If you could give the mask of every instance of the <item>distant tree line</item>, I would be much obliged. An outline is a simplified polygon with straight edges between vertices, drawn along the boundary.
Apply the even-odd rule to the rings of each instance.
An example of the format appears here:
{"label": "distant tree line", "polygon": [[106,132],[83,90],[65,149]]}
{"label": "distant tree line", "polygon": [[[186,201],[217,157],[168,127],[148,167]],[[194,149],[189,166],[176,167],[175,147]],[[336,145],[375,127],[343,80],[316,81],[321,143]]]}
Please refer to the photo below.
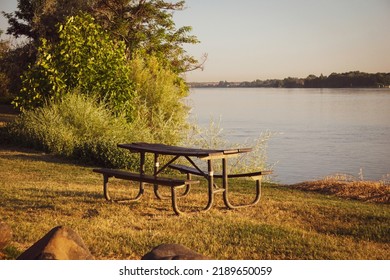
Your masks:
{"label": "distant tree line", "polygon": [[390,73],[374,73],[374,74],[355,71],[352,72],[340,73],[333,73],[328,76],[321,75],[318,77],[314,75],[310,75],[306,78],[298,78],[290,77],[283,79],[253,80],[255,81],[234,82],[222,81],[214,83],[194,83],[190,86],[197,87],[259,87],[282,88],[369,88],[373,87],[378,88],[390,86]]}

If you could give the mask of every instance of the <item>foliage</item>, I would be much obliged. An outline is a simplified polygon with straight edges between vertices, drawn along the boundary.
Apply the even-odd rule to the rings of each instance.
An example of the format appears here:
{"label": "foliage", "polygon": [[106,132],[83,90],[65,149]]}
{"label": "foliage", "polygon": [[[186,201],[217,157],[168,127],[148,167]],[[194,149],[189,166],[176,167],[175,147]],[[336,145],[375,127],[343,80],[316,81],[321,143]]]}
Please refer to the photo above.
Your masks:
{"label": "foliage", "polygon": [[176,73],[188,71],[198,66],[198,61],[193,57],[188,55],[184,49],[182,44],[195,44],[199,42],[195,36],[189,35],[193,28],[186,26],[176,29],[173,19],[172,13],[176,11],[180,11],[184,9],[185,1],[179,1],[175,3],[169,2],[162,0],[96,0],[92,6],[92,13],[102,24],[106,28],[125,42],[131,54],[136,50],[138,51],[142,50],[147,54],[152,54],[158,57],[165,62],[168,67]]}
{"label": "foliage", "polygon": [[120,142],[126,142],[134,140],[137,135],[134,127],[132,128],[127,122],[124,116],[113,116],[104,105],[97,104],[93,99],[77,94],[68,94],[59,101],[50,103],[41,108],[36,109],[23,112],[16,121],[8,124],[7,128],[7,134],[14,144],[18,143],[22,145],[58,155],[77,158],[86,162],[93,162],[97,164],[113,167],[123,167],[131,165],[134,160],[121,150],[115,146]]}
{"label": "foliage", "polygon": [[165,62],[165,66],[178,73],[200,67],[197,60],[193,57],[187,54],[182,45],[199,43],[195,36],[189,35],[191,27],[187,26],[176,28],[172,15],[173,11],[180,11],[184,9],[185,0],[173,3],[162,0],[90,0],[86,1],[70,0],[18,0],[18,10],[13,13],[2,13],[8,20],[10,26],[6,32],[16,37],[25,36],[33,40],[33,45],[38,46],[43,38],[51,42],[56,42],[58,38],[55,27],[58,23],[63,24],[67,17],[77,15],[80,11],[90,13],[113,36],[120,40],[125,42],[131,57],[135,50],[142,50],[146,53],[156,55]]}
{"label": "foliage", "polygon": [[21,36],[26,36],[32,38],[36,37],[33,32],[34,28],[33,25],[34,13],[36,13],[36,6],[38,6],[33,3],[39,3],[39,1],[22,0],[18,0],[18,6],[17,4],[18,10],[14,13],[5,13],[3,10],[2,14],[8,19],[9,27],[7,30],[7,34],[13,35],[17,38]]}
{"label": "foliage", "polygon": [[[233,143],[226,140],[223,129],[220,125],[220,120],[217,122],[212,120],[208,127],[200,127],[194,124],[191,127],[186,137],[183,141],[185,146],[189,146],[208,149],[233,148],[231,149],[247,147],[253,148],[251,152],[242,154],[238,157],[230,159],[228,168],[230,173],[242,173],[264,170],[272,170],[272,166],[267,161],[267,149],[269,141],[274,134],[270,132],[261,133],[256,139],[249,139],[243,143]],[[222,168],[221,164],[217,164],[213,167],[219,172]]]}
{"label": "foliage", "polygon": [[154,141],[167,144],[175,144],[186,134],[187,124],[186,120],[189,108],[182,103],[182,98],[188,95],[188,89],[183,79],[182,79],[170,69],[165,68],[157,57],[149,55],[141,55],[139,54],[129,61],[130,73],[130,79],[134,82],[136,91],[138,95],[134,100],[134,107],[137,108],[132,124],[141,128],[145,131],[149,131],[153,134],[149,137]]}
{"label": "foliage", "polygon": [[[0,66],[0,101],[7,98],[9,96],[9,92],[8,88],[9,80],[5,72],[4,71],[2,66]],[[9,41],[4,40],[0,39],[0,65],[2,65],[3,60],[7,53],[10,47],[9,45]],[[3,33],[2,29],[1,31],[0,29],[0,37]]]}
{"label": "foliage", "polygon": [[[141,108],[141,112],[145,112],[145,118],[138,114],[132,122],[128,122],[124,115],[113,115],[110,109],[105,105],[88,96],[75,93],[68,93],[59,100],[47,103],[43,107],[24,111],[14,122],[10,122],[4,130],[0,131],[3,144],[10,143],[43,151],[66,157],[75,158],[81,161],[107,167],[125,168],[136,169],[138,162],[137,156],[117,147],[117,143],[142,142],[161,142],[171,144],[176,144],[181,135],[174,129],[178,129],[185,124],[184,120],[174,122],[172,117],[164,121],[162,111],[157,112],[158,116],[146,111],[147,106]],[[153,117],[153,125],[148,123],[147,117]],[[178,128],[173,128],[176,124]]]}
{"label": "foliage", "polygon": [[[97,25],[89,15],[69,17],[68,23],[59,27],[59,40],[57,44],[51,44],[43,39],[39,52],[38,60],[23,77],[23,87],[20,96],[13,102],[24,110],[23,118],[18,122],[16,133],[20,139],[33,139],[23,141],[50,152],[67,156],[80,156],[106,166],[123,166],[129,161],[117,153],[116,145],[119,141],[117,137],[109,137],[97,144],[89,139],[101,139],[97,136],[81,137],[81,133],[74,134],[73,122],[66,124],[63,120],[69,120],[68,111],[73,114],[72,119],[85,119],[94,122],[84,116],[82,106],[87,101],[79,100],[81,106],[74,103],[78,100],[69,100],[68,94],[76,92],[99,102],[106,104],[108,110],[120,118],[125,117],[127,121],[126,125],[114,126],[115,129],[131,134],[131,138],[126,138],[126,142],[135,141],[162,142],[168,144],[176,144],[181,138],[187,127],[186,120],[188,109],[180,100],[188,94],[188,89],[183,79],[171,70],[164,67],[159,58],[141,52],[129,61],[125,55],[123,44],[110,41],[110,37]],[[63,109],[71,105],[77,110]],[[102,124],[101,130],[107,130],[106,126]],[[41,109],[31,110],[40,105]],[[91,129],[85,125],[84,130]],[[64,128],[56,132],[56,128]],[[37,125],[46,123],[52,125]],[[68,127],[73,129],[70,133]],[[53,122],[57,120],[61,123]]]}
{"label": "foliage", "polygon": [[11,100],[20,92],[21,86],[21,76],[25,69],[27,69],[28,65],[34,61],[35,61],[35,51],[31,49],[31,45],[26,45],[16,48],[10,48],[4,52],[0,59],[0,72],[6,81],[7,82],[2,83],[2,87],[4,88],[4,92]]}
{"label": "foliage", "polygon": [[132,83],[129,77],[129,71],[124,43],[112,41],[110,37],[94,20],[91,16],[85,14],[80,16],[69,17],[64,25],[59,25],[59,44],[51,44],[43,38],[40,46],[36,63],[29,68],[22,78],[23,86],[20,94],[14,102],[16,106],[26,109],[41,106],[49,100],[57,100],[67,92],[77,89],[83,94],[92,95],[101,101],[105,101],[115,113],[119,114],[123,111],[130,120],[133,109],[131,101],[135,94]]}
{"label": "foliage", "polygon": [[17,9],[14,13],[1,12],[8,20],[9,26],[6,33],[17,38],[21,38],[20,44],[10,49],[0,62],[0,72],[7,77],[8,81],[7,89],[12,98],[17,96],[21,89],[21,75],[27,70],[29,65],[36,62],[38,49],[42,38],[52,43],[58,42],[58,30],[57,25],[64,23],[66,17],[75,15],[86,8],[87,1],[69,0],[18,0]]}
{"label": "foliage", "polygon": [[7,13],[3,12],[3,15],[8,19],[9,27],[6,33],[12,35],[17,38],[23,36],[33,40],[33,44],[39,45],[40,40],[44,38],[47,40],[52,41],[58,38],[57,29],[56,27],[58,23],[63,23],[67,17],[77,15],[79,11],[83,11],[87,9],[87,5],[88,1],[70,0],[18,0],[17,10],[13,13]]}

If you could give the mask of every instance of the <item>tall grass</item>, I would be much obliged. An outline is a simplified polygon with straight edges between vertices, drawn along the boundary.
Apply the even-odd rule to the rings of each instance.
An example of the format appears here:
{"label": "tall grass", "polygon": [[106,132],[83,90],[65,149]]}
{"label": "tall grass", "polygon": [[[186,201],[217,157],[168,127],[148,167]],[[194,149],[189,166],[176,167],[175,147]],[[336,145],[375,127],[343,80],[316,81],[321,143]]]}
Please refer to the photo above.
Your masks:
{"label": "tall grass", "polygon": [[57,103],[51,103],[41,108],[23,112],[15,121],[8,124],[6,128],[7,134],[12,143],[16,143],[57,155],[76,158],[85,161],[114,167],[124,167],[134,161],[128,153],[117,148],[116,145],[120,142],[132,141],[136,139],[143,139],[142,130],[137,130],[135,127],[128,124],[124,116],[115,117],[109,112],[105,106],[97,103],[92,99],[76,94],[69,94]]}
{"label": "tall grass", "polygon": [[[221,125],[221,120],[216,121],[212,119],[207,127],[202,127],[194,123],[188,133],[183,143],[186,146],[210,149],[222,149],[248,148],[252,148],[252,151],[248,153],[244,153],[237,157],[229,159],[229,164],[228,168],[230,173],[240,173],[264,170],[272,170],[274,164],[268,163],[267,151],[268,143],[274,133],[267,131],[262,133],[256,138],[248,139],[243,143],[236,143],[229,141]],[[221,171],[221,164],[216,164],[215,169]]]}

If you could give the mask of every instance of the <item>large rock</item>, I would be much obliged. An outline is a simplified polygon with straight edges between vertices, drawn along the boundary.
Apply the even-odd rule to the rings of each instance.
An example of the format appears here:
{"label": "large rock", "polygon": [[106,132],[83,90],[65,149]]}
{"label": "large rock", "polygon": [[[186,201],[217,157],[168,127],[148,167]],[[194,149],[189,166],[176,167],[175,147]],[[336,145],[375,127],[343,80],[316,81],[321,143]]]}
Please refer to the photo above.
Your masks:
{"label": "large rock", "polygon": [[2,222],[0,222],[0,250],[1,250],[11,241],[12,237],[12,231],[11,227],[7,224]]}
{"label": "large rock", "polygon": [[163,244],[154,248],[148,253],[142,257],[142,260],[205,260],[210,259],[182,245],[178,244]]}
{"label": "large rock", "polygon": [[50,231],[43,237],[34,244],[17,258],[19,260],[83,260],[93,259],[93,257],[83,241],[76,232],[67,227],[59,226],[54,228]]}

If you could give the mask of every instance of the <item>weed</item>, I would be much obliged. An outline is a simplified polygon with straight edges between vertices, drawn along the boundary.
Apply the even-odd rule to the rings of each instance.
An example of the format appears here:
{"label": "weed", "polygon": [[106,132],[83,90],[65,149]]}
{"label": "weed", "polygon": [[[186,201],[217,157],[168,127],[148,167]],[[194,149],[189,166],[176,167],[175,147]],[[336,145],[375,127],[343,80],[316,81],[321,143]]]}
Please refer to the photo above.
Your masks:
{"label": "weed", "polygon": [[[267,145],[270,139],[274,134],[268,131],[260,134],[258,138],[252,139],[248,139],[243,143],[233,143],[227,140],[225,136],[224,131],[220,124],[221,120],[217,121],[212,120],[207,127],[200,127],[197,125],[193,124],[192,127],[184,141],[185,146],[195,147],[209,149],[236,149],[245,147],[246,148],[252,148],[252,151],[248,153],[244,153],[237,157],[229,160],[229,173],[242,173],[263,170],[272,170],[272,166],[269,165],[267,161]],[[213,167],[218,171],[222,169],[221,165],[217,165]]]}

